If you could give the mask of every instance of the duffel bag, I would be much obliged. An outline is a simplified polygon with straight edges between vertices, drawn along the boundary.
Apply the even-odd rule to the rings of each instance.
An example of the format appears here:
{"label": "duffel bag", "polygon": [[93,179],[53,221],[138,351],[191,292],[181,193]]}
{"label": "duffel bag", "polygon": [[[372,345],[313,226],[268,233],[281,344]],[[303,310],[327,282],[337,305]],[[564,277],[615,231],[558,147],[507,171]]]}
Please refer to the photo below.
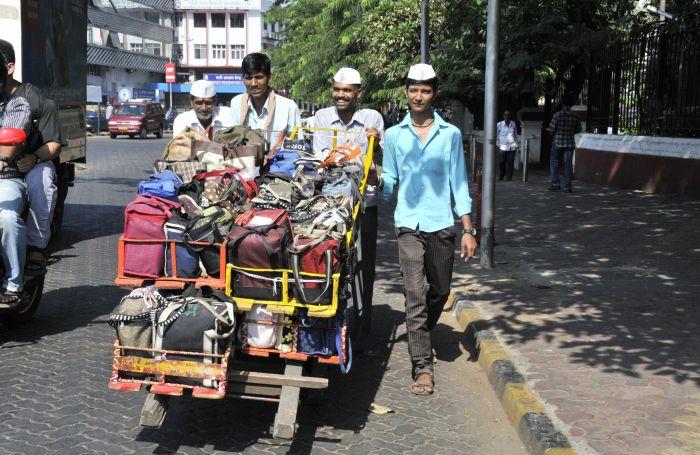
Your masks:
{"label": "duffel bag", "polygon": [[246,312],[243,329],[239,331],[240,340],[242,344],[256,348],[272,348],[276,346],[281,338],[282,326],[280,323],[282,315],[273,313],[267,310],[264,305],[253,305],[252,309]]}
{"label": "duffel bag", "polygon": [[191,182],[194,175],[207,171],[206,169],[202,164],[197,161],[167,161],[159,160],[154,163],[154,172],[161,172],[165,170],[169,170],[175,173],[181,180],[183,184],[187,184]]}
{"label": "duffel bag", "polygon": [[[119,345],[148,349],[153,347],[153,324],[157,317],[158,311],[166,306],[166,299],[160,295],[155,287],[149,287],[134,290],[122,299],[109,316],[108,324],[116,330],[116,334]],[[151,352],[131,349],[124,349],[121,355],[149,358],[153,357]],[[144,378],[143,374],[131,373],[126,376],[136,378]]]}
{"label": "duffel bag", "polygon": [[[254,269],[284,269],[286,265],[286,249],[291,239],[291,224],[287,211],[283,209],[266,209],[260,210],[254,209],[236,221],[241,225],[235,225],[227,236],[228,260],[233,266]],[[281,300],[282,296],[281,286],[282,282],[280,274],[274,272],[248,271],[234,270],[232,280],[232,292],[234,297],[269,300]]]}
{"label": "duffel bag", "polygon": [[197,253],[209,277],[218,277],[220,273],[220,260],[221,258],[220,247],[212,244],[225,242],[226,236],[229,232],[233,224],[233,216],[231,212],[224,207],[216,206],[211,206],[203,210],[188,223],[184,230],[183,237],[186,241],[197,242],[206,242],[212,246],[196,245],[189,244],[189,248],[193,251]]}
{"label": "duffel bag", "polygon": [[305,314],[301,314],[299,320],[297,347],[297,351],[309,355],[319,355],[328,357],[337,354],[336,341],[336,336],[338,329],[336,318],[321,318],[309,317]]}
{"label": "duffel bag", "polygon": [[[235,319],[235,307],[231,301],[225,301],[214,297],[204,298],[192,298],[182,297],[179,302],[172,302],[159,314],[154,343],[154,348],[166,350],[192,352],[207,354],[223,355],[230,344],[236,326]],[[175,376],[167,377],[165,381],[210,387],[218,387],[218,382],[212,378],[202,380]],[[208,364],[221,364],[221,359],[217,357],[196,357],[183,355],[169,354],[167,360],[176,360],[199,361]]]}
{"label": "duffel bag", "polygon": [[[340,267],[339,251],[340,247],[340,240],[332,238],[321,238],[301,237],[296,239],[294,247],[289,249],[291,266],[294,279],[294,294],[298,301],[308,304],[328,305],[332,302],[333,294],[333,282],[332,275],[338,271]],[[320,274],[324,277],[303,276],[301,272]]]}
{"label": "duffel bag", "polygon": [[[197,251],[186,241],[185,236],[189,222],[182,217],[178,212],[174,212],[170,220],[164,226],[166,239],[176,241],[174,248],[175,256],[177,277],[184,278],[195,278],[200,276],[199,255]],[[172,265],[172,245],[169,241],[166,246],[165,265],[165,276],[173,276]]]}
{"label": "duffel bag", "polygon": [[[139,196],[127,206],[125,212],[125,221],[124,238],[138,240],[155,240],[165,239],[164,228],[165,223],[170,219],[173,210],[179,209],[180,205],[172,201],[154,196]],[[124,248],[123,270],[125,275],[146,278],[157,278],[162,276],[164,264],[165,242],[127,242]]]}
{"label": "duffel bag", "polygon": [[138,194],[142,195],[155,196],[167,199],[174,201],[178,201],[178,192],[183,183],[181,179],[171,170],[164,170],[164,171],[151,174],[148,179],[140,182],[138,186]]}
{"label": "duffel bag", "polygon": [[194,142],[198,140],[203,141],[208,141],[208,137],[197,130],[187,127],[183,131],[174,137],[166,146],[162,158],[163,161],[191,161],[195,156]]}
{"label": "duffel bag", "polygon": [[285,175],[291,178],[296,170],[297,166],[296,162],[301,156],[298,151],[292,150],[280,149],[268,159],[268,173]]}

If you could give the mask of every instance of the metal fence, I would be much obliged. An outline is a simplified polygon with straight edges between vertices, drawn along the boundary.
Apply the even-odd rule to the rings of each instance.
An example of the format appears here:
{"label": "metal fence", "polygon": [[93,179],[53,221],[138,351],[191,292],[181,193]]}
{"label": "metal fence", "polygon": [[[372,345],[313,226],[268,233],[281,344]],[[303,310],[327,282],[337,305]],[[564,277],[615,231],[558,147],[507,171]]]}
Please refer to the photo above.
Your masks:
{"label": "metal fence", "polygon": [[682,137],[700,137],[700,28],[689,30],[680,30],[661,23],[633,33],[629,38],[592,55],[589,73],[588,94],[587,131],[597,133],[627,134]]}

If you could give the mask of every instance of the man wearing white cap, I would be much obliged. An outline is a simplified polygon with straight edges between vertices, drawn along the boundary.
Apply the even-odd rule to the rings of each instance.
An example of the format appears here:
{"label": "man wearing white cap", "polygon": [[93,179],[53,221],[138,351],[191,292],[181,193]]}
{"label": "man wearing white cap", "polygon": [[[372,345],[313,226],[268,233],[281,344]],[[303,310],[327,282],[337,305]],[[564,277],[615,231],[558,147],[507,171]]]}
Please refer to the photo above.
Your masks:
{"label": "man wearing white cap", "polygon": [[[362,94],[361,77],[357,70],[345,67],[338,70],[333,79],[332,98],[335,106],[322,109],[316,112],[313,123],[315,128],[330,128],[347,132],[360,132],[360,134],[352,133],[338,133],[336,142],[339,146],[347,141],[357,144],[366,152],[370,135],[375,137],[374,160],[381,163],[381,142],[384,136],[384,122],[380,113],[371,109],[359,109],[358,100]],[[371,315],[375,269],[377,230],[378,218],[376,195],[377,172],[374,162],[367,183],[365,195],[365,208],[356,245],[355,260],[355,278],[353,282],[353,316],[350,328],[354,351],[362,351],[366,347],[371,327]],[[333,147],[333,134],[326,132],[316,132],[313,139],[314,151],[319,152]]]}
{"label": "man wearing white cap", "polygon": [[216,87],[212,82],[204,80],[198,80],[192,84],[190,92],[190,100],[193,109],[180,114],[176,118],[173,125],[173,135],[175,136],[181,132],[187,127],[190,127],[208,135],[210,139],[220,130],[228,128],[235,125],[230,108],[222,106],[216,106]]}
{"label": "man wearing white cap", "polygon": [[394,218],[398,240],[400,267],[404,285],[409,352],[413,368],[411,391],[416,394],[425,395],[433,393],[434,381],[434,365],[430,332],[436,325],[449,295],[455,250],[456,232],[454,214],[461,218],[462,224],[460,245],[462,257],[466,260],[472,257],[476,248],[475,231],[470,219],[471,201],[469,196],[461,133],[456,127],[444,121],[433,109],[432,104],[437,94],[438,80],[432,66],[418,63],[410,68],[405,85],[405,90],[410,111],[400,124],[387,129],[380,184],[383,197],[389,198],[398,184],[397,201]]}

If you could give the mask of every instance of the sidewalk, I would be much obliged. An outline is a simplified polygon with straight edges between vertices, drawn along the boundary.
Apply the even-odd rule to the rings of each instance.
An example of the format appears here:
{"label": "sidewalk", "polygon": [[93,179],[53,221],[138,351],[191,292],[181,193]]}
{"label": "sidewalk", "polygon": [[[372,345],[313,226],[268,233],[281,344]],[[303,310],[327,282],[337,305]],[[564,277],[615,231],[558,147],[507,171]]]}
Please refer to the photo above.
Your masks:
{"label": "sidewalk", "polygon": [[700,200],[605,188],[574,181],[574,193],[549,193],[545,173],[534,173],[528,182],[498,182],[496,189],[496,267],[490,271],[479,268],[478,260],[457,265],[454,283],[461,282],[471,301],[491,319],[491,324],[512,351],[515,362],[533,388],[553,410],[558,422],[580,453],[623,454],[700,454],[700,211]]}

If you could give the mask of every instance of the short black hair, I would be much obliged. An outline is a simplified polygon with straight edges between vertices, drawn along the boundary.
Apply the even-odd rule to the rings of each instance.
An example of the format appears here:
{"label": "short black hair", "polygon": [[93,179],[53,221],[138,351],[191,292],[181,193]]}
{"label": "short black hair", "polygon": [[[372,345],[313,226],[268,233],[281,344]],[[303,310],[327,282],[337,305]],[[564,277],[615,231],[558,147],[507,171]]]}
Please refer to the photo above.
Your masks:
{"label": "short black hair", "polygon": [[244,76],[252,76],[253,74],[261,72],[268,76],[271,76],[271,62],[269,56],[258,52],[246,55],[242,62],[241,68]]}
{"label": "short black hair", "polygon": [[10,42],[0,39],[0,53],[4,56],[6,63],[15,63],[15,52],[13,46]]}
{"label": "short black hair", "polygon": [[576,104],[578,97],[574,92],[567,92],[563,95],[562,99],[562,103],[564,106],[571,107]]}
{"label": "short black hair", "polygon": [[435,78],[437,77],[426,80],[424,80],[420,81],[408,78],[405,79],[405,88],[407,88],[411,85],[426,85],[431,87],[434,91],[438,91],[439,82],[437,78]]}

